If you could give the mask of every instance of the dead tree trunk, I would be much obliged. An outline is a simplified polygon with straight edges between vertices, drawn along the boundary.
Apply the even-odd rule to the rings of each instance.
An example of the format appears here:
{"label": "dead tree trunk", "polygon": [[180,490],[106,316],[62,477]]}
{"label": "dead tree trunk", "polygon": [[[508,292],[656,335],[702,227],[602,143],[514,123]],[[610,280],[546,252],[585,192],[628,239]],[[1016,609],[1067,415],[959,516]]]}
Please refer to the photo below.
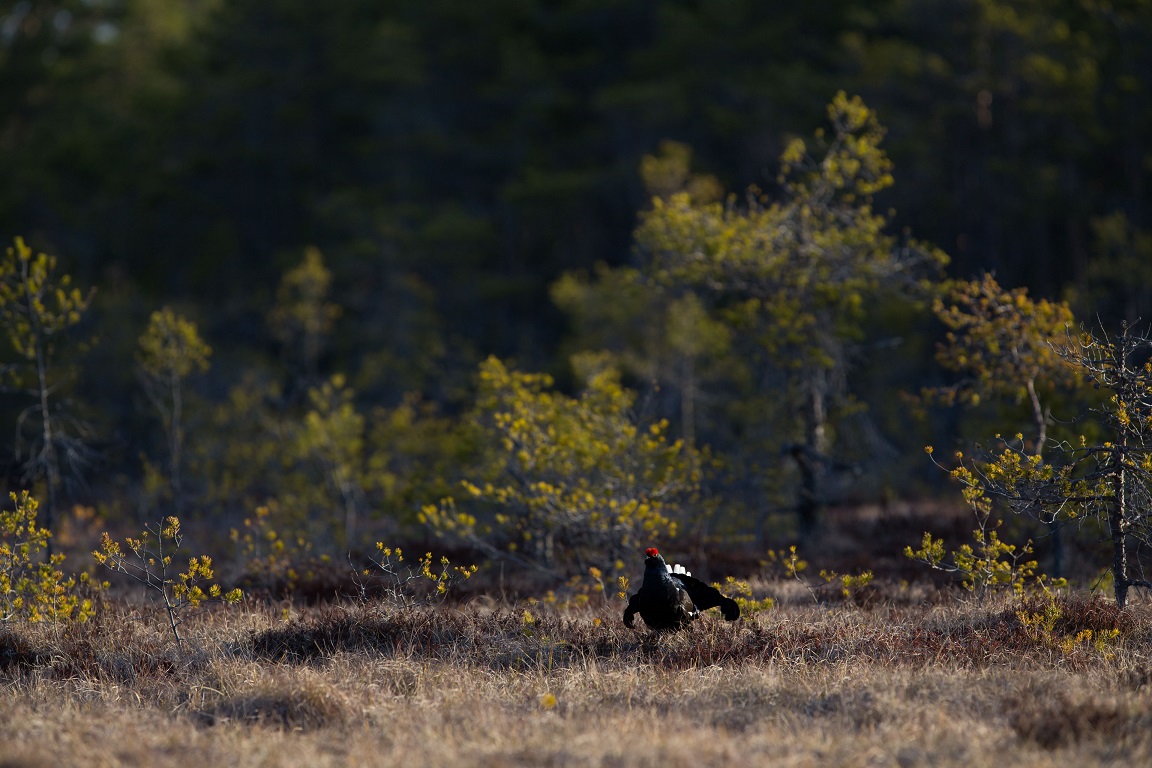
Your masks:
{"label": "dead tree trunk", "polygon": [[1123,444],[1113,452],[1113,477],[1115,485],[1115,493],[1109,516],[1109,527],[1113,549],[1112,570],[1116,603],[1119,608],[1124,609],[1129,585],[1126,543],[1126,521],[1127,513],[1126,474],[1124,463]]}

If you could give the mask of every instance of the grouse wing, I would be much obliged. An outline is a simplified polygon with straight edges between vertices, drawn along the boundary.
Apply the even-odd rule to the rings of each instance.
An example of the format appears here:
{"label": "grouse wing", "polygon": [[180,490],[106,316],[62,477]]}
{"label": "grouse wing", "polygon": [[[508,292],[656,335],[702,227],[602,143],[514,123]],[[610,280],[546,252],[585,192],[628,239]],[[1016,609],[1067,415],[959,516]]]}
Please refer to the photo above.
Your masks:
{"label": "grouse wing", "polygon": [[672,573],[673,578],[679,580],[699,611],[703,611],[713,607],[719,607],[725,619],[732,622],[740,617],[739,605],[732,599],[725,596],[712,586],[687,574],[679,573]]}

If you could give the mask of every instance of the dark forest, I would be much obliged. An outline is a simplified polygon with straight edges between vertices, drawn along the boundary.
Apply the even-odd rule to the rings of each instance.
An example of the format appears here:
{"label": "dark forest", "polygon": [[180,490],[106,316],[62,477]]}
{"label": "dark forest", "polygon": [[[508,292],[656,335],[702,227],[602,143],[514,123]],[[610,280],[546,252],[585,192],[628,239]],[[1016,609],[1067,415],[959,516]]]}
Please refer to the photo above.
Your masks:
{"label": "dark forest", "polygon": [[[934,501],[964,507],[951,453],[1018,433],[1020,456],[1110,437],[1087,347],[1051,351],[1085,332],[1141,355],[1140,324],[1152,317],[1152,149],[1152,8],[1145,2],[946,0],[806,3],[556,0],[301,3],[295,0],[21,0],[0,13],[0,229],[7,247],[3,410],[9,488],[32,488],[63,535],[85,541],[76,514],[123,527],[176,514],[212,541],[260,511],[314,554],[360,548],[383,536],[445,540],[557,577],[636,552],[648,536],[704,549],[719,541],[751,546],[820,540],[828,510]],[[48,259],[42,287],[58,325],[36,326],[21,303],[20,254]],[[1064,545],[1055,527],[1036,545],[1062,571]],[[1060,524],[1039,512],[1020,537]],[[1058,470],[1080,460],[1051,450],[1044,457]]]}

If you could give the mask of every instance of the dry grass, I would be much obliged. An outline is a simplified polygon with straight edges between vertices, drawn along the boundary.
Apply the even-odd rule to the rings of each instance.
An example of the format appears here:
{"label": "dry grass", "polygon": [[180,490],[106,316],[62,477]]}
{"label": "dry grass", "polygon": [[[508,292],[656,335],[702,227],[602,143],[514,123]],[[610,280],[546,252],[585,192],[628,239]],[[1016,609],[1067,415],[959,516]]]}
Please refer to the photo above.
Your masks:
{"label": "dry grass", "polygon": [[[96,622],[58,636],[43,626],[0,627],[0,766],[97,765],[474,765],[478,766],[923,765],[1152,764],[1152,612],[1140,606],[1122,614],[1099,600],[1066,601],[1052,634],[1030,633],[1010,606],[978,607],[942,600],[937,605],[881,603],[876,609],[791,603],[731,625],[710,617],[683,633],[660,635],[623,629],[616,608],[567,614],[534,613],[526,623],[523,606],[498,608],[475,605],[401,613],[364,605],[309,607],[287,621],[267,605],[197,616],[186,627],[192,651],[181,657],[155,623],[116,603]],[[1079,631],[1115,629],[1121,636],[1103,647],[1064,642]]]}

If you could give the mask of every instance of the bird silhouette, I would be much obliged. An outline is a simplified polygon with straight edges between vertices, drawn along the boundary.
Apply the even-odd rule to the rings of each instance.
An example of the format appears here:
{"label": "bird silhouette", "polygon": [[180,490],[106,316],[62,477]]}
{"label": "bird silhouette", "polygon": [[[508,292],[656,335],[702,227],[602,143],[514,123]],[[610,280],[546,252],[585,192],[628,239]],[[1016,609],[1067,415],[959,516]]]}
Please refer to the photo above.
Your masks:
{"label": "bird silhouette", "polygon": [[647,626],[655,630],[669,630],[682,628],[699,617],[701,611],[718,606],[726,620],[733,621],[739,618],[739,606],[733,599],[726,597],[713,587],[695,578],[680,565],[669,566],[656,548],[651,547],[646,550],[645,569],[642,585],[638,591],[632,595],[623,616],[625,627],[633,628],[635,616],[638,612]]}

